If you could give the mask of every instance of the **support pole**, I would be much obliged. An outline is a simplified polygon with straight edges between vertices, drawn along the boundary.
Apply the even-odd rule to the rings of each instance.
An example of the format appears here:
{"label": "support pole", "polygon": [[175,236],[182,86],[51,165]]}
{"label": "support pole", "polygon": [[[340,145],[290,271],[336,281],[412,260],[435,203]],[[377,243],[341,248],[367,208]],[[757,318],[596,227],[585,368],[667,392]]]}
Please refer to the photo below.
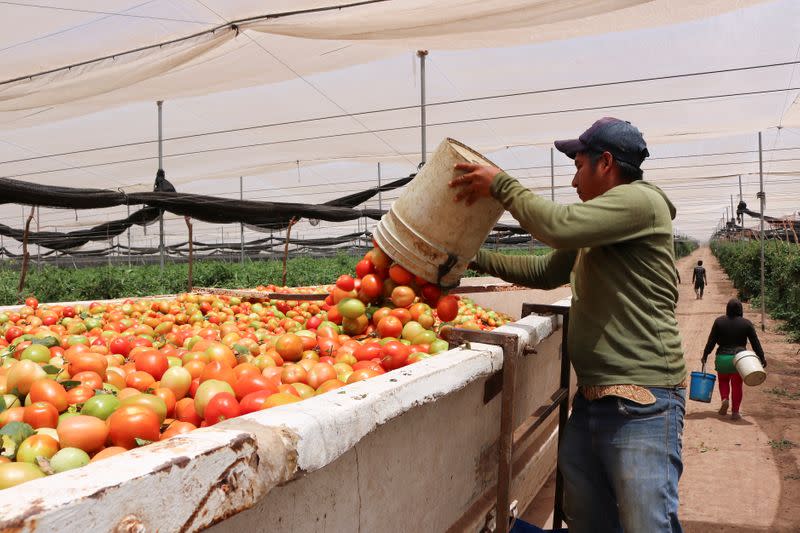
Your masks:
{"label": "support pole", "polygon": [[293,217],[290,221],[288,226],[286,235],[283,262],[282,286],[286,287],[287,269],[287,265],[290,239],[290,235],[292,227],[296,222],[296,218]]}
{"label": "support pole", "polygon": [[555,202],[554,197],[554,149],[552,146],[550,149],[550,163],[551,185],[551,201]]}
{"label": "support pole", "polygon": [[[240,246],[241,250],[240,263],[244,265],[245,255],[244,230],[244,224],[240,222]],[[243,200],[243,178],[241,175],[239,180],[240,184],[240,200]]]}
{"label": "support pole", "polygon": [[[40,206],[36,206],[36,228],[37,234],[40,230]],[[41,247],[37,242],[37,258],[36,262],[37,266],[37,269],[41,267]]]}
{"label": "support pole", "polygon": [[382,178],[381,173],[381,164],[382,163],[378,162],[377,167],[378,190],[378,207],[379,211],[382,211],[382,202],[381,181]]}
{"label": "support pole", "polygon": [[734,195],[731,195],[731,219],[734,220],[736,219],[736,211],[734,207]]}
{"label": "support pole", "polygon": [[[131,226],[128,226],[127,232],[128,258],[128,267],[132,266],[132,262],[131,241]],[[127,213],[128,219],[130,216],[130,205],[126,205],[127,209]]]}
{"label": "support pole", "polygon": [[427,159],[426,138],[426,84],[425,63],[425,59],[428,54],[428,50],[417,50],[417,55],[420,59],[420,82],[421,98],[420,103],[421,117],[421,163],[423,166]]}
{"label": "support pole", "polygon": [[[157,101],[158,115],[158,168],[163,170],[163,140],[162,117],[162,107],[163,101]],[[165,254],[164,231],[164,211],[161,209],[159,219],[159,242],[160,268],[163,273],[165,265]]]}
{"label": "support pole", "polygon": [[758,196],[760,200],[760,237],[761,241],[760,252],[760,280],[761,302],[761,329],[765,332],[765,317],[766,313],[765,292],[765,254],[764,231],[764,221],[765,199],[763,176],[763,162],[762,139],[762,134],[760,131],[758,135],[759,157],[759,170],[760,190]]}
{"label": "support pole", "polygon": [[739,201],[742,201],[743,199],[742,188],[742,182],[741,175],[738,176],[739,190]]}
{"label": "support pole", "polygon": [[18,295],[20,303],[23,301],[23,290],[29,262],[28,243],[28,236],[32,219],[33,219],[36,207],[32,206],[28,217],[24,227],[23,240],[23,248],[22,252],[23,258],[18,289]]}
{"label": "support pole", "polygon": [[184,217],[188,230],[188,239],[189,243],[188,258],[188,284],[187,292],[191,292],[193,289],[193,228],[190,217],[186,216]]}

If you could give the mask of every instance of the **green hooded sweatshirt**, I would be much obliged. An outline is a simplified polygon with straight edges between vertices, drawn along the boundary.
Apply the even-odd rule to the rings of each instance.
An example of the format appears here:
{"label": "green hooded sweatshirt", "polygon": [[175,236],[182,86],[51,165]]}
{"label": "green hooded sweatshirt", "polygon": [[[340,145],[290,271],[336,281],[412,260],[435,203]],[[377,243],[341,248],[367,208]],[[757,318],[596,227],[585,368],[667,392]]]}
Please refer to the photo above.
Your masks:
{"label": "green hooded sweatshirt", "polygon": [[568,335],[568,350],[580,385],[631,384],[654,387],[668,387],[680,384],[687,376],[675,312],[678,293],[673,247],[672,222],[676,212],[675,207],[658,187],[643,181],[620,185],[589,201],[570,205],[559,205],[538,196],[503,172],[493,180],[491,193],[531,235],[553,248],[553,252],[543,256],[509,256],[483,251],[476,258],[478,265],[488,273],[508,281],[534,288],[551,289],[570,282],[573,294]]}

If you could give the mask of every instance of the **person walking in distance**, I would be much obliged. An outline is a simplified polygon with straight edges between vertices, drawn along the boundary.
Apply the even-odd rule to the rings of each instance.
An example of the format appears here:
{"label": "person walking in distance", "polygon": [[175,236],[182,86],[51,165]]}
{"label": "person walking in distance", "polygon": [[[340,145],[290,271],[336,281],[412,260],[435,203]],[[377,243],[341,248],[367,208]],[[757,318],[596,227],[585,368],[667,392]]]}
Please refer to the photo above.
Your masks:
{"label": "person walking in distance", "polygon": [[678,516],[678,481],[682,472],[681,445],[685,407],[686,370],[675,311],[678,292],[674,256],[672,220],[677,210],[662,190],[643,180],[642,163],[649,154],[642,133],[627,121],[603,117],[576,139],[555,142],[555,147],[575,162],[575,175],[572,184],[582,202],[564,206],[539,196],[496,167],[463,163],[455,167],[464,173],[451,179],[450,186],[456,189],[455,201],[465,200],[468,205],[482,197],[495,197],[530,234],[554,249],[545,256],[510,256],[480,250],[474,262],[479,270],[528,287],[550,289],[570,282],[573,295],[567,344],[579,386],[559,450],[559,468],[564,478],[564,512],[570,533],[676,533],[682,531]]}
{"label": "person walking in distance", "polygon": [[703,265],[703,261],[699,259],[696,265],[693,270],[693,275],[692,279],[697,299],[702,299],[704,292],[704,288],[707,283],[706,271]]}
{"label": "person walking in distance", "polygon": [[729,399],[732,395],[732,419],[737,420],[741,418],[740,409],[743,396],[742,379],[735,367],[733,361],[736,354],[745,349],[748,341],[761,362],[762,366],[766,369],[767,364],[762,347],[752,323],[743,317],[743,305],[738,299],[732,299],[727,303],[726,314],[717,318],[713,323],[701,361],[704,366],[714,346],[718,345],[715,360],[715,368],[718,374],[719,387],[722,403],[718,413],[722,416],[726,416],[730,404]]}

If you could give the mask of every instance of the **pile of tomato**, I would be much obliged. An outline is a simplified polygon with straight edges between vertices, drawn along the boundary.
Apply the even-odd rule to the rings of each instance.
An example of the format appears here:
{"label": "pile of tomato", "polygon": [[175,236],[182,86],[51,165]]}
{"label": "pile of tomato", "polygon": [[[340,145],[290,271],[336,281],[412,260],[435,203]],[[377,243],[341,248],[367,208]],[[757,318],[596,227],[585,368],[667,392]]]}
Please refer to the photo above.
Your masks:
{"label": "pile of tomato", "polygon": [[[174,299],[124,301],[120,303],[93,303],[87,306],[41,305],[32,297],[13,312],[0,312],[0,489],[74,468],[247,413],[295,402],[417,362],[449,349],[447,343],[436,335],[443,322],[478,329],[490,329],[511,320],[507,316],[480,308],[469,300],[443,294],[440,288],[406,271],[375,246],[357,265],[356,276],[342,275],[334,286],[291,289],[293,294],[327,292],[324,301],[273,300],[247,301],[234,297],[182,293]],[[283,293],[290,289],[268,286],[260,288]]]}

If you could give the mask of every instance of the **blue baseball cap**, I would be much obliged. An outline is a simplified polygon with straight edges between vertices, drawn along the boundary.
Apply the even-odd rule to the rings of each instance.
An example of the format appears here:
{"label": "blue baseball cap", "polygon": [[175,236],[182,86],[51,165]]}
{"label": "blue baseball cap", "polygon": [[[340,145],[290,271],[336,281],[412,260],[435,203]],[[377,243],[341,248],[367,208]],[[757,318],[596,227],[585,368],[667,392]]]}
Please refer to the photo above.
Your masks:
{"label": "blue baseball cap", "polygon": [[618,160],[639,168],[646,157],[650,155],[645,141],[641,132],[634,126],[630,122],[610,117],[605,117],[598,120],[577,139],[555,141],[554,144],[556,149],[573,159],[580,152],[596,152],[601,153],[607,151]]}

